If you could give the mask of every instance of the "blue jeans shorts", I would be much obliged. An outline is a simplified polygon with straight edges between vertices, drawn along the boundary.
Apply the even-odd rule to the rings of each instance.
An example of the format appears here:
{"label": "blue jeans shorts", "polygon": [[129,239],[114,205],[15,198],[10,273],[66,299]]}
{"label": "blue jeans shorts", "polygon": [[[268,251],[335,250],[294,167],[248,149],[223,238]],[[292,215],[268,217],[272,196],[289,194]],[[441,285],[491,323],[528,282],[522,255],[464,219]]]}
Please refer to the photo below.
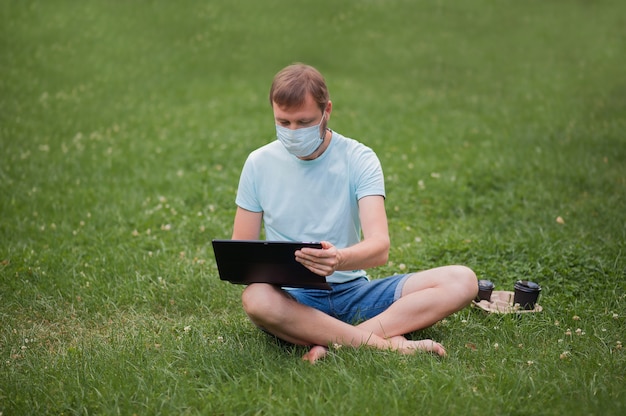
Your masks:
{"label": "blue jeans shorts", "polygon": [[383,312],[393,303],[401,297],[403,286],[409,276],[408,274],[401,274],[381,279],[369,280],[366,276],[344,283],[330,283],[332,290],[290,288],[284,290],[298,302],[316,309],[347,323],[354,324],[367,320]]}

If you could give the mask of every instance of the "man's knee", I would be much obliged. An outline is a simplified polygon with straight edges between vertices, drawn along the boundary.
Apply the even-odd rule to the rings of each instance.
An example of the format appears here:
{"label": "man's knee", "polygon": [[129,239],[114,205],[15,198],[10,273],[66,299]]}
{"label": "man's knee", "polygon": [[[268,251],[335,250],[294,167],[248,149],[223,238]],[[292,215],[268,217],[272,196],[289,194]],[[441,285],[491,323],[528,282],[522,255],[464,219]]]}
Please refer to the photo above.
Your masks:
{"label": "man's knee", "polygon": [[254,315],[268,308],[273,289],[270,285],[260,283],[247,285],[242,294],[242,305],[245,312],[250,315],[250,314]]}
{"label": "man's knee", "polygon": [[455,281],[460,289],[464,292],[466,297],[471,300],[475,298],[478,292],[477,276],[473,270],[468,267],[461,265],[453,266],[454,270],[453,272],[455,279]]}
{"label": "man's knee", "polygon": [[279,314],[280,306],[285,297],[279,288],[263,283],[255,283],[246,287],[242,294],[242,305],[244,310],[253,322],[257,323],[271,319],[273,315]]}

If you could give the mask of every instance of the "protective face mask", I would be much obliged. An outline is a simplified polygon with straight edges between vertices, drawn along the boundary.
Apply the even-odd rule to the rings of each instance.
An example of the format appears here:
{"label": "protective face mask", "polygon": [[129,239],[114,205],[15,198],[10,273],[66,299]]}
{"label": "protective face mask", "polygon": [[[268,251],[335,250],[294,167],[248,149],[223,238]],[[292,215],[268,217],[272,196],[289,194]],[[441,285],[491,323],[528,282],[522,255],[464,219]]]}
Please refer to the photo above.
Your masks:
{"label": "protective face mask", "polygon": [[325,112],[320,122],[320,123],[314,126],[306,127],[293,130],[276,124],[277,139],[281,142],[288,152],[298,157],[305,157],[310,155],[316,151],[322,143],[325,135],[320,135],[320,128],[325,116]]}

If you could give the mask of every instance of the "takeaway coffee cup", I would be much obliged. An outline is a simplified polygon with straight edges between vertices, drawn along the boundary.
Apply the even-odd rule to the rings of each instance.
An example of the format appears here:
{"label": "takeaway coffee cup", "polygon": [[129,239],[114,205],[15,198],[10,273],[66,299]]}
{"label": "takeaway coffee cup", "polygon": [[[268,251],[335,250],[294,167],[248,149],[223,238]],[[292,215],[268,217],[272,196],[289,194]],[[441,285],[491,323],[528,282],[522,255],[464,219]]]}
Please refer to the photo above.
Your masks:
{"label": "takeaway coffee cup", "polygon": [[479,290],[476,298],[476,302],[478,302],[482,300],[485,300],[490,301],[492,292],[494,288],[494,284],[491,281],[487,280],[479,280],[478,282],[478,286]]}
{"label": "takeaway coffee cup", "polygon": [[541,289],[541,288],[537,283],[529,281],[524,281],[520,280],[515,283],[514,288],[514,304],[519,304],[521,308],[526,310],[530,310],[534,309],[538,299]]}

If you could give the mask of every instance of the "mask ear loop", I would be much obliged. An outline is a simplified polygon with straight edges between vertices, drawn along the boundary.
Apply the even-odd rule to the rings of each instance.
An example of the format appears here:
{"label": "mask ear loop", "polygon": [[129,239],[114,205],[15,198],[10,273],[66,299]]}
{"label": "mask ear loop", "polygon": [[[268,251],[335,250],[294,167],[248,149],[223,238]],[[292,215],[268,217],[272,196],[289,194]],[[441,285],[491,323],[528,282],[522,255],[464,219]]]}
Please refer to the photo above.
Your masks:
{"label": "mask ear loop", "polygon": [[[322,141],[324,140],[326,136],[326,132],[331,130],[326,126],[325,125],[323,132],[323,134],[322,132],[320,138]],[[324,119],[326,116],[326,111],[323,111],[322,119],[321,120],[319,125],[321,126],[324,121]]]}

